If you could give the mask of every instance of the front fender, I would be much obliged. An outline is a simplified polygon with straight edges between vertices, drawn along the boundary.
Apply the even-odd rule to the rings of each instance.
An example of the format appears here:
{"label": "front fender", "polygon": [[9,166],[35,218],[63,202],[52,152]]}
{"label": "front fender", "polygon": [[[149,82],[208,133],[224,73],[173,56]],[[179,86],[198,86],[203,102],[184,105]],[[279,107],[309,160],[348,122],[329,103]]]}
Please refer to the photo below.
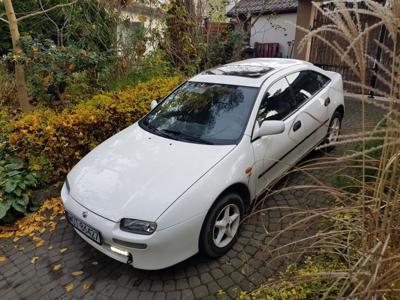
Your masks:
{"label": "front fender", "polygon": [[222,160],[210,170],[173,203],[157,220],[158,228],[161,230],[186,221],[197,216],[201,215],[205,218],[208,211],[220,194],[229,187],[237,183],[244,183],[249,189],[251,199],[254,198],[256,175],[246,174],[245,170],[249,167],[252,167],[254,163],[254,154],[251,147],[249,136],[244,136],[241,143],[230,153]]}

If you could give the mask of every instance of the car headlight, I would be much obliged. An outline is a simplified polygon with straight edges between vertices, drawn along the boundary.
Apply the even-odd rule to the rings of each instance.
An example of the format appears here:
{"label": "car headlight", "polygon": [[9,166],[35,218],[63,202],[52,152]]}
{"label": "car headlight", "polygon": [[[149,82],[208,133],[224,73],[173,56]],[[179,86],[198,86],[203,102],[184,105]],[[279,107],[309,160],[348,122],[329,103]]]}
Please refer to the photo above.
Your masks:
{"label": "car headlight", "polygon": [[158,225],[154,222],[150,222],[141,220],[131,219],[129,219],[125,218],[121,220],[120,227],[121,230],[138,234],[151,235],[156,230],[157,226]]}

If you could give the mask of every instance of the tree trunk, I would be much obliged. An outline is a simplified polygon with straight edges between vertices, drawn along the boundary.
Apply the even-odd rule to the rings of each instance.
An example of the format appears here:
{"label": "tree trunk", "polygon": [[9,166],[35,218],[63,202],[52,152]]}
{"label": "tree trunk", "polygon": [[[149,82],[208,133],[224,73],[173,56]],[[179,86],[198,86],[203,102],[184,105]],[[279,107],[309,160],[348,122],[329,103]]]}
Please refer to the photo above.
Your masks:
{"label": "tree trunk", "polygon": [[[16,62],[15,65],[15,78],[17,90],[17,94],[19,105],[23,112],[28,111],[33,109],[32,105],[29,103],[29,99],[27,89],[24,67]],[[9,24],[9,27],[11,35],[13,48],[16,56],[18,57],[22,52],[22,50],[19,44],[20,35],[18,27],[18,21],[17,21],[12,2],[11,0],[4,0],[4,4]]]}

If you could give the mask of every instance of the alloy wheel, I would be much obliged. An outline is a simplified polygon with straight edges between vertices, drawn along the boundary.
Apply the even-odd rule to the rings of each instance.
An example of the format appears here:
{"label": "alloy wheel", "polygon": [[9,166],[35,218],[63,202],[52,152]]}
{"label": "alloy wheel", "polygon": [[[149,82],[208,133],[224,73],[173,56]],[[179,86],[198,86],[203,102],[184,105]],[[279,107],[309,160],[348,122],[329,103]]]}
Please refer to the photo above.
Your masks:
{"label": "alloy wheel", "polygon": [[217,247],[222,248],[228,245],[235,237],[238,231],[240,223],[240,211],[239,207],[235,204],[231,203],[222,208],[217,217],[214,225],[213,232],[213,242]]}
{"label": "alloy wheel", "polygon": [[341,121],[340,120],[338,117],[335,117],[332,121],[329,129],[328,142],[329,144],[337,142],[339,137],[339,133],[341,125]]}

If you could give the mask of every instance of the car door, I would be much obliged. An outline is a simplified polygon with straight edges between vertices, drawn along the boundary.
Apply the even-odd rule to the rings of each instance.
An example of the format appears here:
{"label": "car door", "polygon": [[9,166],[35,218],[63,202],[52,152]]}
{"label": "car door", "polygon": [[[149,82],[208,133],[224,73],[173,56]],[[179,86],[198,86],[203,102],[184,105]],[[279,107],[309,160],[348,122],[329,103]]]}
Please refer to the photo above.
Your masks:
{"label": "car door", "polygon": [[306,70],[287,75],[286,77],[294,95],[295,103],[296,118],[293,124],[292,130],[289,131],[289,136],[299,145],[296,149],[296,154],[300,157],[302,157],[315,147],[318,143],[322,141],[326,135],[329,120],[327,107],[330,103],[329,94],[329,79],[323,75],[311,70]]}
{"label": "car door", "polygon": [[255,174],[257,175],[256,194],[259,195],[271,183],[279,177],[295,163],[297,159],[291,150],[296,146],[296,142],[288,136],[296,116],[293,112],[293,96],[285,76],[275,82],[268,88],[263,97],[257,113],[257,118],[254,126],[260,126],[263,121],[268,120],[282,120],[285,124],[285,131],[280,134],[261,137],[252,141],[252,145],[255,157]]}

